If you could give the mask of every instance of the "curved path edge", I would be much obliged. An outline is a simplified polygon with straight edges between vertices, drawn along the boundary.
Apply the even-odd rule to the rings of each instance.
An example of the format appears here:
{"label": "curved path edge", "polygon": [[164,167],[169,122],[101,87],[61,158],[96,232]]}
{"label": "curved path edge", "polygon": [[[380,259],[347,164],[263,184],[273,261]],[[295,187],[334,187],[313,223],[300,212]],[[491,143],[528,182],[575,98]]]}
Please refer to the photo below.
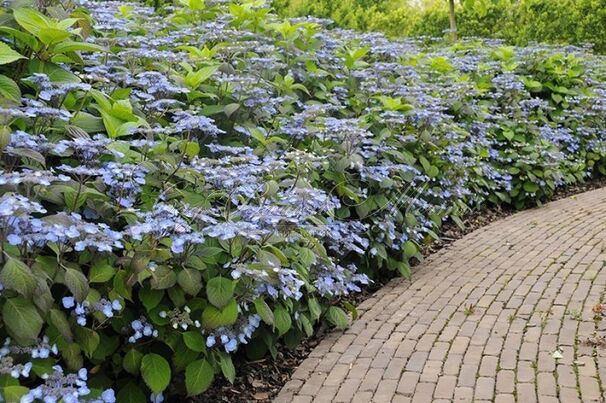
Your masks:
{"label": "curved path edge", "polygon": [[345,332],[333,332],[322,341],[299,366],[274,402],[448,402],[485,401],[508,402],[606,402],[606,347],[600,345],[599,335],[606,336],[606,317],[600,320],[606,291],[606,187],[549,203],[542,207],[520,212],[475,231],[434,254],[416,268],[411,281],[394,279],[358,307],[361,316]]}

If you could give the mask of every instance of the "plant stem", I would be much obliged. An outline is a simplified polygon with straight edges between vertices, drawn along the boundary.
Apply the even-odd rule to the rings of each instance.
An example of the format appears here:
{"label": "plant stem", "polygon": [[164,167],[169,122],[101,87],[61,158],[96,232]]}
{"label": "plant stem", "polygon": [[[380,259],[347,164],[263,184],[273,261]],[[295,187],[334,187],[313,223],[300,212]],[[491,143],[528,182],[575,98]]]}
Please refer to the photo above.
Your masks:
{"label": "plant stem", "polygon": [[449,17],[450,29],[451,37],[453,41],[457,41],[458,37],[457,32],[457,28],[455,12],[455,7],[454,0],[448,0],[449,2]]}

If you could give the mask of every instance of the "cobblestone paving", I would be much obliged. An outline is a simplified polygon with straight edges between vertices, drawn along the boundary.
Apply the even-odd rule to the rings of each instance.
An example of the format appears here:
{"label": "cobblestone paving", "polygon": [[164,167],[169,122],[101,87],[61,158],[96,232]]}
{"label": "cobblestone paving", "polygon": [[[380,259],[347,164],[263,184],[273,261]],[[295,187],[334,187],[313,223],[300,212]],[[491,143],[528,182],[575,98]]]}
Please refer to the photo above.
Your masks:
{"label": "cobblestone paving", "polygon": [[597,335],[606,336],[606,316],[600,321],[595,306],[604,300],[606,291],[606,188],[551,203],[541,208],[524,211],[474,232],[432,256],[417,268],[411,282],[403,279],[393,280],[359,307],[362,316],[345,332],[335,332],[324,339],[298,368],[274,402],[489,402],[606,402],[606,348],[587,343]]}

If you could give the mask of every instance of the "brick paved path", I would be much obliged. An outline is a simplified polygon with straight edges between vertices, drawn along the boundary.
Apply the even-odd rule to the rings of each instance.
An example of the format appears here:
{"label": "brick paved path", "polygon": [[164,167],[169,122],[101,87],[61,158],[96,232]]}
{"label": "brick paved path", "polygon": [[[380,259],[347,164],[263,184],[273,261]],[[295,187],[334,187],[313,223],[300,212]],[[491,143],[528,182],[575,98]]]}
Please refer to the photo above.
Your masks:
{"label": "brick paved path", "polygon": [[541,208],[521,212],[474,232],[432,256],[416,269],[412,282],[401,279],[394,280],[360,306],[361,317],[346,331],[332,334],[322,341],[297,370],[278,396],[275,402],[446,402],[450,401],[543,402],[604,402],[606,397],[606,347],[594,347],[585,343],[597,332],[606,337],[606,316],[600,322],[592,309],[604,299],[606,291],[606,188],[551,203]]}

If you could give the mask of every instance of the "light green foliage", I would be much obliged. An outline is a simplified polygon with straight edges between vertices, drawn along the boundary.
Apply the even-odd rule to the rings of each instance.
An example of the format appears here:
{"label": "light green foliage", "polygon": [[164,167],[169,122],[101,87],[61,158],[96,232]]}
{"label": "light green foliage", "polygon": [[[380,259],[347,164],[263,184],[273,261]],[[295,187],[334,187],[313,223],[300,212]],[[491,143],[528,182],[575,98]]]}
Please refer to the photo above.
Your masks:
{"label": "light green foliage", "polygon": [[[598,52],[606,52],[606,2],[599,0],[465,0],[457,8],[457,20],[459,35],[464,36],[476,36],[501,38],[513,44],[524,45],[534,41],[573,44],[592,43]],[[381,31],[391,36],[423,36],[442,37],[448,26],[448,13],[446,1],[435,2],[422,9],[387,0],[375,2],[359,0],[347,0],[339,2],[328,0],[277,0],[273,3],[283,14],[292,16],[311,15],[333,19],[337,25],[349,28],[362,30]]]}

